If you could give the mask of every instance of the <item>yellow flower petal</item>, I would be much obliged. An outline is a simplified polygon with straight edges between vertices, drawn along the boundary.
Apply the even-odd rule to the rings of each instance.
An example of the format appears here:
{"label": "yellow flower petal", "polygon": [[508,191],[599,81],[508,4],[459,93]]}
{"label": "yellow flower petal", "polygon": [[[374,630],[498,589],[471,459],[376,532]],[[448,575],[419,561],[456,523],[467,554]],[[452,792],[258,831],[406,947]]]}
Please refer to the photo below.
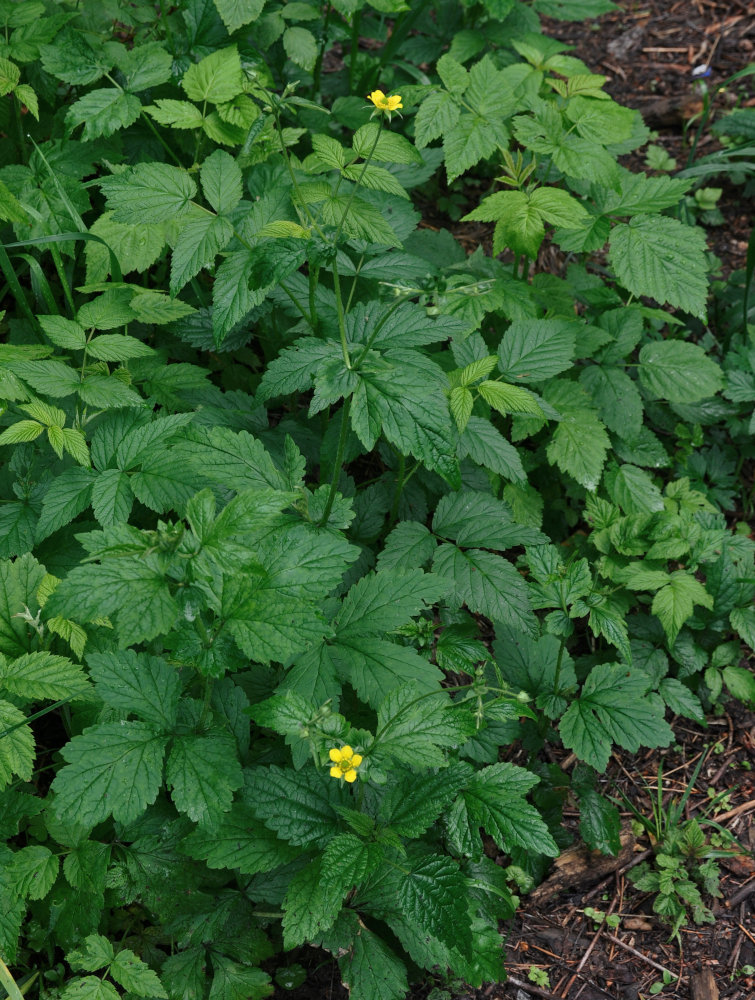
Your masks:
{"label": "yellow flower petal", "polygon": [[330,776],[335,778],[339,778],[339,779],[343,776],[343,772],[341,771],[340,767],[335,766],[330,769]]}
{"label": "yellow flower petal", "polygon": [[379,108],[383,107],[386,99],[384,94],[381,90],[376,90],[369,94],[367,99],[371,101],[375,106]]}
{"label": "yellow flower petal", "polygon": [[386,98],[385,106],[389,111],[393,111],[403,107],[402,102],[400,95],[395,95]]}
{"label": "yellow flower petal", "polygon": [[356,779],[357,775],[357,771],[352,768],[351,770],[347,771],[344,775],[345,780],[349,783],[353,783]]}
{"label": "yellow flower petal", "polygon": [[343,757],[343,751],[334,747],[333,749],[330,749],[329,754],[330,760],[336,763],[341,761]]}
{"label": "yellow flower petal", "polygon": [[358,754],[353,754],[351,758],[351,763],[353,768],[359,767],[363,760],[363,756]]}
{"label": "yellow flower petal", "polygon": [[351,758],[353,754],[353,751],[351,747],[346,745],[341,748],[341,759]]}

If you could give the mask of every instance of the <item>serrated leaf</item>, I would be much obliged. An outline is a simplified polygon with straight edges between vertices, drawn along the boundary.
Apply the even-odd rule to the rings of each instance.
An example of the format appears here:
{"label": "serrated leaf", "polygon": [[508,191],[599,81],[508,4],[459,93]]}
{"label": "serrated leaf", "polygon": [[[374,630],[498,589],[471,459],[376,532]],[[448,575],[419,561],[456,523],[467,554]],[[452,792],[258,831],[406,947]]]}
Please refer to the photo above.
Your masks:
{"label": "serrated leaf", "polygon": [[468,922],[467,882],[456,862],[451,857],[429,854],[414,862],[409,870],[398,881],[398,904],[404,917],[422,932],[429,933],[452,948],[457,947],[463,954],[470,951],[472,944],[471,932]]}
{"label": "serrated leaf", "polygon": [[241,27],[257,19],[262,11],[264,4],[264,0],[214,0],[215,6],[230,34],[234,33]]}
{"label": "serrated leaf", "polygon": [[80,947],[71,951],[65,957],[71,968],[77,971],[83,970],[93,972],[110,965],[114,957],[114,949],[108,939],[98,934],[90,934],[83,941]]}
{"label": "serrated leaf", "polygon": [[529,391],[519,386],[495,381],[484,381],[476,387],[481,397],[493,408],[505,416],[510,413],[527,413],[543,417],[543,411],[536,397]]}
{"label": "serrated leaf", "polygon": [[655,397],[679,403],[690,403],[712,396],[723,387],[723,374],[720,368],[699,345],[680,341],[658,341],[643,345],[639,355],[639,372],[640,380],[647,390]]}
{"label": "serrated leaf", "polygon": [[[324,855],[308,865],[293,876],[283,903],[284,914],[282,923],[284,947],[290,949],[317,938],[319,934],[329,929],[337,918],[347,888],[340,879],[332,877],[327,881],[321,876],[325,860]],[[337,870],[331,869],[331,876],[340,874]]]}
{"label": "serrated leaf", "polygon": [[207,214],[191,220],[181,228],[173,250],[171,262],[170,290],[173,295],[177,294],[185,284],[201,270],[214,264],[217,254],[223,250],[233,236],[233,225],[227,218]]}
{"label": "serrated leaf", "polygon": [[493,549],[501,551],[519,545],[537,545],[545,542],[545,537],[538,531],[527,526],[515,523],[507,504],[490,495],[470,490],[463,490],[457,493],[448,494],[439,501],[433,520],[433,530],[439,537],[454,539],[458,545]]}
{"label": "serrated leaf", "polygon": [[[445,693],[440,692],[437,698],[426,697],[418,700],[416,685],[407,685],[393,691],[382,701],[378,710],[378,734],[375,742],[380,746],[379,755],[397,759],[415,771],[425,767],[442,767],[445,762],[444,750],[462,745],[474,729],[474,720],[463,710],[451,705]],[[377,757],[378,751],[376,745],[374,753]]]}
{"label": "serrated leaf", "polygon": [[106,527],[127,521],[131,511],[134,497],[129,482],[128,476],[116,469],[107,469],[97,477],[92,488],[91,502],[95,516],[102,526]]}
{"label": "serrated leaf", "polygon": [[666,634],[670,647],[673,645],[682,626],[693,613],[694,605],[697,604],[712,610],[714,602],[712,596],[708,594],[703,585],[690,574],[681,570],[672,573],[669,583],[655,594],[652,605],[652,610],[659,618]]}
{"label": "serrated leaf", "polygon": [[73,820],[85,827],[92,828],[112,815],[117,821],[127,823],[137,819],[156,798],[162,783],[162,764],[167,738],[140,722],[110,723],[94,726],[72,739],[61,751],[66,764],[58,773],[53,783],[55,793],[55,811],[62,820]]}
{"label": "serrated leaf", "polygon": [[500,372],[511,381],[544,381],[571,367],[575,349],[576,326],[572,321],[533,319],[515,321],[508,329],[498,349]]}
{"label": "serrated leaf", "polygon": [[404,573],[380,571],[363,578],[352,587],[344,599],[336,624],[339,639],[347,639],[369,635],[382,635],[406,623],[410,617],[417,615],[426,605],[435,603],[446,591],[446,584],[434,576],[417,569]]}
{"label": "serrated leaf", "polygon": [[98,138],[110,136],[116,132],[133,124],[139,117],[141,110],[141,103],[136,96],[112,87],[92,91],[82,97],[69,108],[66,117],[67,126],[71,132],[79,125],[84,124],[81,141],[88,142]]}
{"label": "serrated leaf", "polygon": [[318,772],[311,768],[295,771],[274,766],[258,767],[245,771],[245,788],[242,797],[257,817],[284,840],[295,846],[325,847],[338,828],[338,818],[334,807],[343,803],[343,793],[340,784],[330,779],[325,771]]}
{"label": "serrated leaf", "polygon": [[429,95],[422,103],[415,117],[415,140],[418,148],[423,149],[431,142],[454,127],[459,119],[461,111],[460,106],[451,94],[439,91]]}
{"label": "serrated leaf", "polygon": [[342,981],[347,987],[354,1000],[403,1000],[409,989],[406,967],[383,940],[367,928],[364,924],[360,924],[352,945],[346,955],[339,958],[339,965]]}
{"label": "serrated leaf", "polygon": [[467,455],[475,462],[483,467],[516,483],[526,483],[526,474],[518,451],[492,424],[489,420],[471,416],[460,439],[459,447],[462,456]]}
{"label": "serrated leaf", "polygon": [[459,604],[465,604],[470,611],[483,614],[494,621],[500,621],[526,633],[533,633],[537,628],[537,622],[531,608],[525,581],[512,564],[502,557],[479,549],[462,550],[455,545],[442,544],[436,552],[433,564],[434,571],[454,582],[454,600]]}
{"label": "serrated leaf", "polygon": [[53,315],[41,315],[37,317],[46,335],[55,345],[67,350],[83,350],[86,345],[86,333],[83,327],[78,323],[61,316]]}
{"label": "serrated leaf", "polygon": [[269,975],[261,969],[235,961],[223,955],[218,954],[213,957],[213,970],[214,974],[208,1000],[262,1000],[273,993],[273,987]]}
{"label": "serrated leaf", "polygon": [[373,707],[377,707],[388,692],[407,683],[414,683],[420,692],[436,691],[442,679],[440,670],[412,649],[376,637],[356,636],[346,639],[339,636],[338,641],[330,644],[330,654],[337,666],[340,678],[350,684],[362,700]]}
{"label": "serrated leaf", "polygon": [[398,524],[386,538],[383,549],[378,556],[378,569],[400,569],[404,566],[422,567],[431,559],[437,543],[428,529],[422,523],[411,521],[406,521]]}
{"label": "serrated leaf", "polygon": [[89,689],[89,684],[81,666],[64,657],[41,651],[31,653],[10,661],[0,654],[0,689],[20,698],[34,701],[43,699],[58,700],[78,695]]}
{"label": "serrated leaf", "polygon": [[602,664],[593,668],[586,681],[578,698],[574,700],[560,721],[559,730],[565,746],[575,752],[578,757],[602,773],[605,769],[614,743],[634,754],[642,746],[656,747],[669,745],[673,738],[673,732],[664,720],[662,704],[657,699],[646,695],[651,682],[647,674],[616,664]]}
{"label": "serrated leaf", "polygon": [[129,949],[122,948],[117,954],[109,969],[109,974],[120,986],[139,997],[150,998],[154,997],[167,999],[168,995],[155,972]]}
{"label": "serrated leaf", "polygon": [[229,213],[237,206],[242,196],[242,176],[241,171],[235,160],[227,153],[221,150],[216,150],[203,162],[200,174],[203,192],[214,211],[220,214]]}
{"label": "serrated leaf", "polygon": [[61,996],[61,1000],[117,1000],[119,995],[113,984],[96,976],[89,976],[75,979],[68,983]]}
{"label": "serrated leaf", "polygon": [[125,172],[103,179],[100,183],[115,222],[140,225],[145,219],[151,224],[179,218],[189,210],[189,202],[197,194],[196,184],[187,172],[171,165],[159,163],[142,163]]}
{"label": "serrated leaf", "polygon": [[471,820],[477,826],[482,826],[504,850],[510,851],[513,846],[554,857],[560,852],[539,812],[523,798],[537,781],[536,777],[523,769],[509,763],[498,763],[485,768],[474,776],[462,793]]}
{"label": "serrated leaf", "polygon": [[705,234],[698,228],[686,225],[676,219],[657,215],[638,215],[625,224],[621,223],[612,230],[610,242],[609,259],[621,284],[636,296],[650,296],[662,304],[667,303],[704,319],[707,294],[705,253],[706,247]]}
{"label": "serrated leaf", "polygon": [[236,801],[230,811],[223,815],[218,825],[210,828],[198,827],[182,841],[181,849],[194,858],[205,861],[209,868],[237,870],[244,874],[252,875],[282,866],[297,857],[300,851],[279,839],[274,832],[261,825],[253,809],[246,803]]}
{"label": "serrated leaf", "polygon": [[15,706],[4,700],[0,700],[0,731],[4,734],[0,742],[0,789],[8,784],[16,774],[22,781],[31,781],[35,756],[35,742],[30,726],[26,724],[26,715]]}
{"label": "serrated leaf", "polygon": [[175,807],[201,825],[213,825],[230,809],[234,791],[242,785],[243,778],[233,739],[224,732],[210,732],[198,735],[183,735],[176,737],[166,763],[165,776]]}
{"label": "serrated leaf", "polygon": [[230,101],[243,91],[243,83],[241,65],[237,49],[235,45],[211,53],[198,62],[191,65],[183,77],[182,86],[190,100],[218,104]]}
{"label": "serrated leaf", "polygon": [[316,61],[318,53],[318,46],[314,35],[307,29],[298,26],[288,28],[284,31],[282,41],[285,52],[289,59],[306,70],[311,71]]}
{"label": "serrated leaf", "polygon": [[181,685],[178,672],[161,658],[128,650],[91,654],[86,658],[90,674],[96,685],[98,695],[108,705],[123,712],[136,715],[159,731],[171,731],[175,723]]}
{"label": "serrated leaf", "polygon": [[642,399],[635,383],[624,370],[617,367],[592,365],[583,369],[580,375],[580,382],[588,391],[597,407],[602,420],[608,428],[623,438],[632,439],[638,435],[642,427],[643,411]]}
{"label": "serrated leaf", "polygon": [[89,468],[68,468],[54,480],[44,497],[43,505],[36,531],[37,542],[42,540],[72,520],[90,504],[92,486],[96,476]]}
{"label": "serrated leaf", "polygon": [[597,489],[610,444],[610,440],[604,426],[591,409],[575,409],[565,414],[556,428],[546,451],[548,460],[570,475],[586,489],[592,492]]}
{"label": "serrated leaf", "polygon": [[203,125],[204,119],[200,110],[193,104],[189,102],[163,98],[156,100],[155,104],[142,109],[161,124],[178,129],[194,129],[199,128]]}

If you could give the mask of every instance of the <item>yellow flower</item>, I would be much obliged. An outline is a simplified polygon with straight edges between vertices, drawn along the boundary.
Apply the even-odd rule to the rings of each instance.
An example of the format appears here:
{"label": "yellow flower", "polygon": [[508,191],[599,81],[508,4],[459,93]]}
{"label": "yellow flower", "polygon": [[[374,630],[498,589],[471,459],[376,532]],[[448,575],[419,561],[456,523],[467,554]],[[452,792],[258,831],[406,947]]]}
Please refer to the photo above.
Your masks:
{"label": "yellow flower", "polygon": [[334,765],[330,770],[330,775],[335,778],[340,779],[345,779],[348,783],[352,783],[356,780],[357,774],[356,770],[362,762],[363,758],[362,755],[355,753],[350,746],[346,745],[339,749],[337,748],[330,749],[329,756]]}
{"label": "yellow flower", "polygon": [[371,101],[375,106],[377,110],[381,111],[392,112],[397,110],[403,108],[402,99],[400,95],[386,96],[381,90],[376,90],[369,94],[367,99]]}

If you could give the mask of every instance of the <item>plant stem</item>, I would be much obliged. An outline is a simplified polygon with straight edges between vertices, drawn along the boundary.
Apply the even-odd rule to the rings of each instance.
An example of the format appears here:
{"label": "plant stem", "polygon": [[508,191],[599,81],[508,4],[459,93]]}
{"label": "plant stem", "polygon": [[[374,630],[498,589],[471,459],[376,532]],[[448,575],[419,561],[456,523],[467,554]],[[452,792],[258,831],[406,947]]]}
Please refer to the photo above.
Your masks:
{"label": "plant stem", "polygon": [[310,314],[309,321],[313,332],[317,336],[318,320],[316,304],[316,292],[320,269],[319,265],[314,266],[310,264],[308,279],[309,277],[309,310]]}
{"label": "plant stem", "polygon": [[394,495],[389,517],[388,527],[391,528],[396,521],[400,499],[405,481],[404,479],[406,459],[403,453],[399,453],[398,465]]}
{"label": "plant stem", "polygon": [[337,243],[350,209],[371,159],[377,147],[381,135],[383,116],[381,115],[374,141],[367,156],[364,161],[360,174],[352,190],[333,239],[333,246],[337,245]]}
{"label": "plant stem", "polygon": [[350,370],[352,366],[347,343],[345,325],[345,316],[342,299],[340,281],[338,271],[336,258],[334,258],[332,267],[338,319],[339,333],[341,344],[343,357],[346,368]]}
{"label": "plant stem", "polygon": [[349,419],[351,404],[351,396],[344,401],[341,413],[341,424],[336,456],[330,488],[325,508],[319,523],[320,527],[326,525],[332,509],[340,478],[349,427]]}

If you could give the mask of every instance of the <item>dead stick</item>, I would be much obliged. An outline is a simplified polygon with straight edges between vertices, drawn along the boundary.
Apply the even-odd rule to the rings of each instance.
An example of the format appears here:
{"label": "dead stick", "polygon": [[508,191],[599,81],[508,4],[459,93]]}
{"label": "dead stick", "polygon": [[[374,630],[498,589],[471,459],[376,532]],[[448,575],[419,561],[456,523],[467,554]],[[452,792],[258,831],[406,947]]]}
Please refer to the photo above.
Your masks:
{"label": "dead stick", "polygon": [[605,932],[604,936],[621,948],[658,970],[682,981],[685,981],[687,977],[682,976],[676,977],[675,973],[668,969],[664,966],[646,956],[641,952],[612,934]]}

